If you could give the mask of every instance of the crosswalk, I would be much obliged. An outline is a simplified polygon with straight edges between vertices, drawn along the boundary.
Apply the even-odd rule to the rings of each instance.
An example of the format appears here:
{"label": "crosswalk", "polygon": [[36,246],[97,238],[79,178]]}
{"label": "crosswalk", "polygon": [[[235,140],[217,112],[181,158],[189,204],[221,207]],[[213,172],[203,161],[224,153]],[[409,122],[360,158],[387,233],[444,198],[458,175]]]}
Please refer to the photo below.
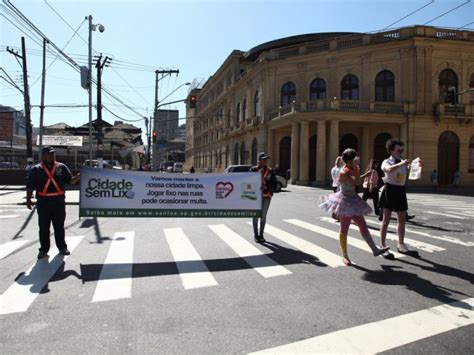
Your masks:
{"label": "crosswalk", "polygon": [[[324,217],[315,217],[311,220],[287,219],[267,224],[265,231],[267,240],[275,245],[290,249],[312,257],[329,269],[343,267],[339,253],[337,225],[332,219]],[[81,275],[87,284],[94,286],[93,293],[88,301],[93,303],[132,298],[134,263],[140,259],[135,250],[139,232],[131,231],[114,232],[107,247],[103,250],[105,255],[96,276],[88,279],[87,275]],[[278,260],[265,245],[255,244],[247,235],[251,228],[245,220],[228,225],[224,223],[199,226],[213,245],[220,243],[216,250],[228,249],[226,256],[235,255],[248,265],[242,272],[256,273],[257,277],[269,280],[282,277],[290,277],[298,271],[296,266]],[[163,228],[164,239],[159,242],[166,244],[176,268],[175,272],[179,277],[182,288],[186,291],[211,287],[218,287],[222,281],[218,279],[209,262],[209,250],[200,251],[201,246],[186,232],[187,228]],[[68,257],[53,253],[49,259],[43,259],[35,262],[2,293],[0,303],[0,315],[27,311],[40,295],[41,291],[58,270],[65,262]],[[406,244],[426,253],[439,253],[456,246],[473,247],[474,243],[461,237],[450,237],[407,228]],[[76,260],[81,260],[81,271],[87,274],[87,253],[93,253],[94,244],[84,242],[84,236],[69,236],[66,241]],[[31,241],[23,240],[13,240],[0,245],[0,262],[12,258],[19,258],[22,251],[31,252]],[[357,262],[362,264],[367,257],[373,258],[371,249],[360,237],[356,226],[352,225],[347,243],[361,253],[357,254]],[[390,225],[387,237],[391,242],[397,240],[394,230],[395,226]],[[370,227],[379,227],[378,222],[368,218],[367,221]],[[398,259],[407,256],[392,251]],[[379,235],[377,230],[373,234],[377,242]],[[212,255],[218,260],[223,255]],[[150,244],[149,249],[157,247]]]}
{"label": "crosswalk", "polygon": [[[456,198],[451,198],[443,197],[443,195],[427,194],[416,194],[408,193],[408,203],[410,208],[413,207],[417,209],[420,207],[428,207],[422,209],[422,213],[432,217],[444,217],[456,220],[457,221],[464,221],[474,219],[474,198],[467,200],[460,200]],[[436,211],[431,210],[436,208]]]}

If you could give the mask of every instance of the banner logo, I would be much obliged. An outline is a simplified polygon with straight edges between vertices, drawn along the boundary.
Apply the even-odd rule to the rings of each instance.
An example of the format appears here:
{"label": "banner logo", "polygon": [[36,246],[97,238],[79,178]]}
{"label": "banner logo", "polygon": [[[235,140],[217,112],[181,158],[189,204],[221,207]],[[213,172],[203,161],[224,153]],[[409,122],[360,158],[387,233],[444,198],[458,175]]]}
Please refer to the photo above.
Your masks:
{"label": "banner logo", "polygon": [[85,190],[85,197],[114,198],[124,198],[133,199],[136,194],[132,191],[133,187],[133,183],[124,179],[119,181],[115,181],[108,179],[93,178],[88,181],[87,186]]}
{"label": "banner logo", "polygon": [[224,199],[228,197],[232,192],[234,189],[234,187],[232,183],[228,182],[218,182],[216,185],[216,199]]}
{"label": "banner logo", "polygon": [[249,183],[246,183],[242,184],[242,190],[241,199],[256,200],[257,200],[257,196],[256,189],[254,185]]}

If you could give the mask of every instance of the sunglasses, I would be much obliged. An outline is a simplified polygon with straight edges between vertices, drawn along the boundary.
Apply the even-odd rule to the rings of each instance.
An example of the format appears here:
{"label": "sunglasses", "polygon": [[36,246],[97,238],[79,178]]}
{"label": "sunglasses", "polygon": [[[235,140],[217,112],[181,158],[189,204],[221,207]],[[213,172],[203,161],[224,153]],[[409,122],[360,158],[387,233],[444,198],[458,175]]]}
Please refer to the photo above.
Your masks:
{"label": "sunglasses", "polygon": [[405,150],[401,148],[401,149],[396,150],[400,153],[403,153],[404,151]]}

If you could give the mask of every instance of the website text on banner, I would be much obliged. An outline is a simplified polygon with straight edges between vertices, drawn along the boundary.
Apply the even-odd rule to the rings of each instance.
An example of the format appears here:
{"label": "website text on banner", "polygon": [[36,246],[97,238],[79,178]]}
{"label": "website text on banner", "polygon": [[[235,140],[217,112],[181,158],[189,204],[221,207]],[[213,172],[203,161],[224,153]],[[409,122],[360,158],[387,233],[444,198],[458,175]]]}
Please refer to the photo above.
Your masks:
{"label": "website text on banner", "polygon": [[257,173],[219,174],[174,174],[108,169],[83,168],[81,172],[80,217],[232,217],[260,217],[262,208],[261,175]]}

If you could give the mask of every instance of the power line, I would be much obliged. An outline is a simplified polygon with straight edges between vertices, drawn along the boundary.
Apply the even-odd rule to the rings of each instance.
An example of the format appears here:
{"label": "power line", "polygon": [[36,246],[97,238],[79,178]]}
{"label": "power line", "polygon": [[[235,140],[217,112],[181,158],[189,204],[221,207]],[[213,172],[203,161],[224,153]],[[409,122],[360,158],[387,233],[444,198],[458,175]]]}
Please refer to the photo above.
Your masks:
{"label": "power line", "polygon": [[424,23],[423,25],[426,25],[448,14],[462,7],[471,2],[471,0],[468,0],[462,4],[459,5],[447,11],[432,19]]}
{"label": "power line", "polygon": [[404,16],[398,20],[394,22],[382,29],[382,31],[386,30],[390,28],[394,25],[398,23],[412,15],[420,11],[435,2],[435,0],[431,0],[430,2],[415,10]]}

